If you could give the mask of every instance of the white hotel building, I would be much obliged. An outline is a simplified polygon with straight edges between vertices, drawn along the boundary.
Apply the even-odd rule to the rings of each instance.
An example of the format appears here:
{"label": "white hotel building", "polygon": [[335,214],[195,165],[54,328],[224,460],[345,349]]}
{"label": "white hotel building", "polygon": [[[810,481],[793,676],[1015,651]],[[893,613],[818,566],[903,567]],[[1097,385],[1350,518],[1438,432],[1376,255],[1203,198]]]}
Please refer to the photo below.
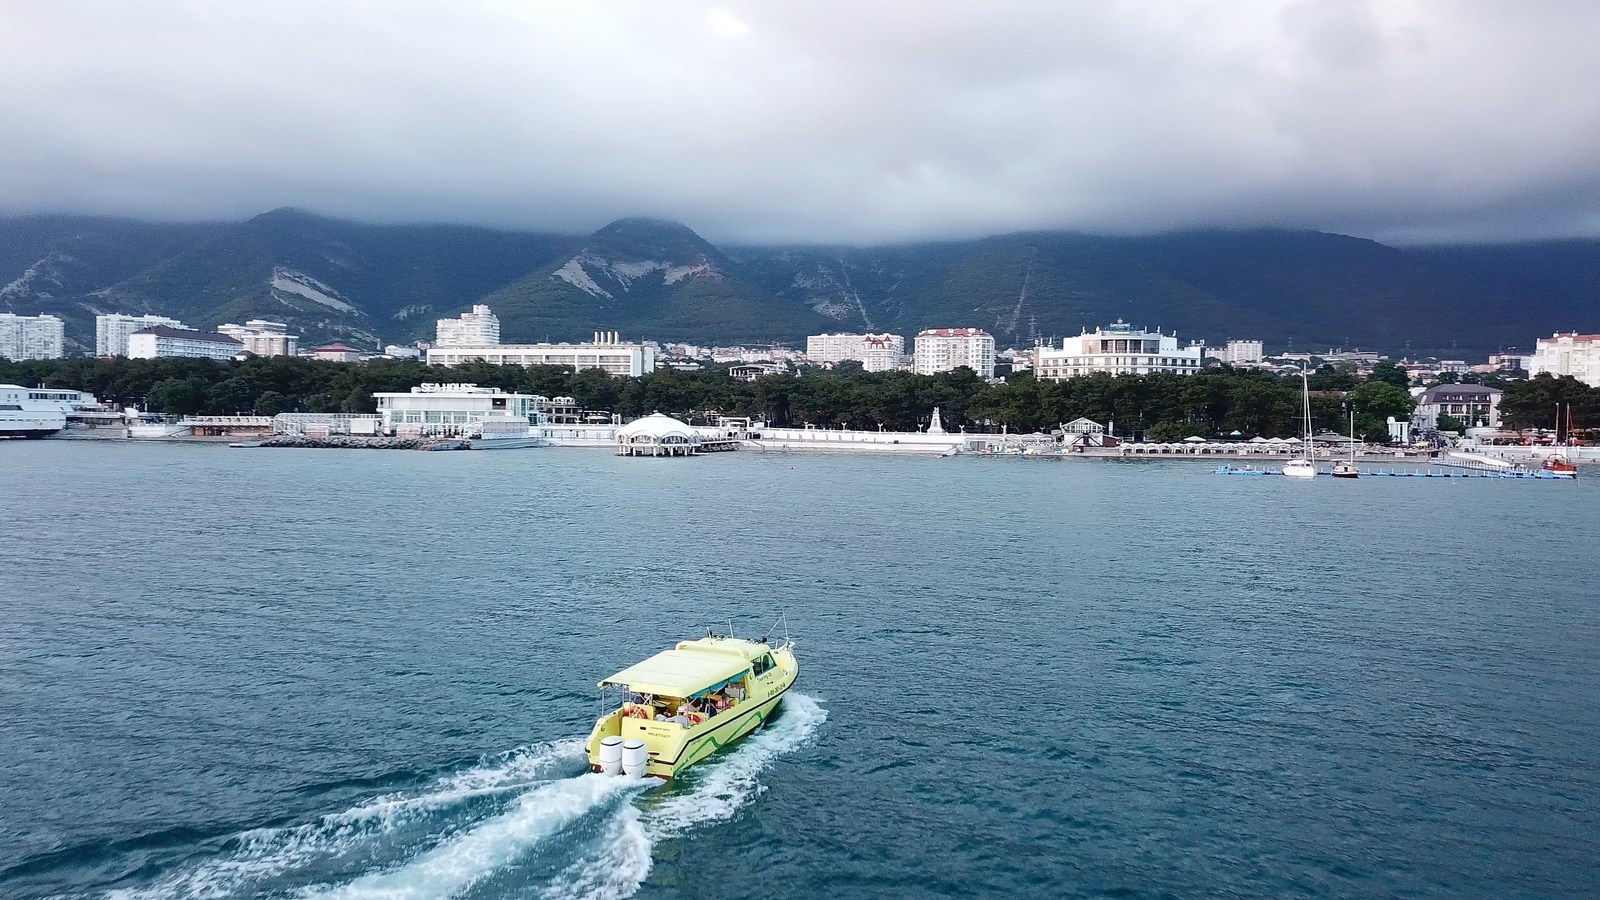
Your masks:
{"label": "white hotel building", "polygon": [[243,344],[234,338],[224,334],[173,328],[166,326],[154,326],[134,332],[128,339],[128,358],[208,358],[218,360],[232,360],[245,349]]}
{"label": "white hotel building", "polygon": [[1600,334],[1558,333],[1549,338],[1537,339],[1535,354],[1527,358],[1527,370],[1530,377],[1543,373],[1548,373],[1556,377],[1568,375],[1591,387],[1600,387]]}
{"label": "white hotel building", "polygon": [[861,362],[864,369],[870,372],[897,370],[903,365],[905,353],[905,340],[903,336],[885,333],[881,334],[862,334],[840,333],[807,336],[806,358],[811,362],[827,365],[849,360]]}
{"label": "white hotel building", "polygon": [[1229,339],[1222,348],[1205,348],[1205,355],[1231,365],[1252,365],[1264,362],[1264,342],[1257,340],[1237,340]]}
{"label": "white hotel building", "polygon": [[972,369],[983,379],[993,379],[995,364],[995,340],[988,332],[975,328],[941,328],[924,330],[916,335],[914,346],[914,367],[917,374],[925,375],[948,371],[964,366]]}
{"label": "white hotel building", "polygon": [[60,358],[64,356],[64,325],[61,319],[52,315],[20,316],[10,313],[0,313],[0,358],[15,360],[46,359]]}
{"label": "white hotel building", "polygon": [[471,346],[500,344],[501,339],[501,329],[499,320],[486,305],[474,305],[471,310],[455,319],[440,319],[436,321],[436,346]]}
{"label": "white hotel building", "polygon": [[1163,372],[1193,375],[1203,366],[1203,347],[1197,344],[1179,348],[1176,336],[1147,331],[1119,320],[1108,327],[1065,339],[1061,348],[1039,347],[1034,350],[1034,373],[1038,379],[1058,381],[1077,376],[1104,373],[1115,375],[1134,374],[1142,375]]}
{"label": "white hotel building", "polygon": [[532,366],[545,365],[559,366],[577,371],[585,369],[601,369],[611,374],[635,377],[656,371],[655,346],[621,342],[617,332],[598,332],[591,343],[566,344],[487,344],[472,346],[434,346],[427,351],[427,362],[431,365],[453,366],[473,362],[486,362],[491,364]]}
{"label": "white hotel building", "polygon": [[299,336],[287,334],[287,324],[257,319],[247,321],[243,326],[232,324],[225,324],[218,327],[218,332],[240,341],[245,351],[260,357],[283,356],[297,356]]}
{"label": "white hotel building", "polygon": [[187,328],[180,320],[155,315],[102,314],[96,316],[96,357],[128,356],[128,340],[133,333],[146,328],[161,326],[179,329]]}

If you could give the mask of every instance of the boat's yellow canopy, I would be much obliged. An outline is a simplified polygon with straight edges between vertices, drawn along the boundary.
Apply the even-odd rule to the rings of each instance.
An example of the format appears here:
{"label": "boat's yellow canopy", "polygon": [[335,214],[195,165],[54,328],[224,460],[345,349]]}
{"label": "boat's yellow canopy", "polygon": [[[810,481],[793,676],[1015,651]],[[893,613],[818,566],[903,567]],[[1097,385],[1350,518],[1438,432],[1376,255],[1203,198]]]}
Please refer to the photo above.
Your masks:
{"label": "boat's yellow canopy", "polygon": [[692,650],[674,649],[660,652],[601,681],[600,685],[623,685],[637,692],[680,698],[690,698],[720,687],[731,681],[744,677],[750,668],[750,661],[743,654],[700,652]]}

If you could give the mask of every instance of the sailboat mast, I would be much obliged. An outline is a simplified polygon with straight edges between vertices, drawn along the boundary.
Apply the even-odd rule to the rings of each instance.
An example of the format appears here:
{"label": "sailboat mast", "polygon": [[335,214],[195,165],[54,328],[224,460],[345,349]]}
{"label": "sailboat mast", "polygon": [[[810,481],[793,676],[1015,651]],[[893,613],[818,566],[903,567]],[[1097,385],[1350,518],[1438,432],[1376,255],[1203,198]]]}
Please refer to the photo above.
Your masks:
{"label": "sailboat mast", "polygon": [[1310,463],[1313,458],[1312,452],[1311,415],[1309,403],[1309,392],[1308,373],[1303,365],[1302,370],[1303,394],[1303,414],[1304,418],[1302,438],[1304,442],[1303,448],[1305,460]]}

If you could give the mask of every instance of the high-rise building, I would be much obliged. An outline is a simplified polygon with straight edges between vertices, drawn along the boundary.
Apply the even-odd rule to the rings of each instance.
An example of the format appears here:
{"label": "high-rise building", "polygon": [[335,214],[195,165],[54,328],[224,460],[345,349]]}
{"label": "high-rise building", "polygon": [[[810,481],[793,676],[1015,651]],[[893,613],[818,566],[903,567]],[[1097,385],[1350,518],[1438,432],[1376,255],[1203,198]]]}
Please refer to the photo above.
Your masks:
{"label": "high-rise building", "polygon": [[257,356],[295,356],[298,352],[298,336],[287,334],[287,324],[255,319],[246,321],[245,325],[225,324],[218,327],[218,333],[233,337],[241,343],[245,351]]}
{"label": "high-rise building", "polygon": [[932,374],[951,370],[963,366],[973,370],[984,379],[993,379],[995,363],[995,339],[981,328],[941,328],[924,330],[916,335],[914,346],[914,367],[917,374]]}
{"label": "high-rise building", "polygon": [[21,316],[10,313],[0,313],[0,358],[13,360],[48,359],[61,358],[64,354],[64,328],[62,320],[53,315]]}
{"label": "high-rise building", "polygon": [[1064,339],[1061,349],[1040,346],[1034,350],[1033,368],[1038,379],[1055,381],[1096,373],[1141,375],[1161,372],[1191,374],[1201,371],[1203,348],[1199,343],[1180,348],[1176,336],[1152,332],[1119,320],[1106,328]]}
{"label": "high-rise building", "polygon": [[1230,340],[1221,348],[1205,348],[1204,355],[1218,360],[1223,363],[1231,365],[1252,365],[1264,361],[1264,343],[1258,340]]}
{"label": "high-rise building", "polygon": [[840,333],[808,336],[806,356],[809,361],[820,364],[832,364],[849,360],[860,361],[866,371],[892,371],[901,367],[905,352],[905,340],[903,336],[891,334],[861,334]]}
{"label": "high-rise building", "polygon": [[180,329],[187,328],[183,323],[175,319],[154,315],[103,314],[96,316],[96,357],[128,356],[128,340],[131,334],[145,328],[163,326]]}
{"label": "high-rise building", "polygon": [[436,347],[496,345],[500,343],[501,337],[499,320],[486,305],[474,305],[471,311],[462,314],[456,319],[437,319]]}
{"label": "high-rise building", "polygon": [[203,332],[191,329],[179,329],[166,326],[155,326],[134,332],[128,339],[128,357],[133,358],[155,358],[188,357],[231,360],[244,350],[242,343],[233,337],[218,333]]}
{"label": "high-rise building", "polygon": [[1541,338],[1537,340],[1535,353],[1528,358],[1527,371],[1531,377],[1545,372],[1558,377],[1568,375],[1591,387],[1600,387],[1600,334],[1558,333],[1549,338]]}

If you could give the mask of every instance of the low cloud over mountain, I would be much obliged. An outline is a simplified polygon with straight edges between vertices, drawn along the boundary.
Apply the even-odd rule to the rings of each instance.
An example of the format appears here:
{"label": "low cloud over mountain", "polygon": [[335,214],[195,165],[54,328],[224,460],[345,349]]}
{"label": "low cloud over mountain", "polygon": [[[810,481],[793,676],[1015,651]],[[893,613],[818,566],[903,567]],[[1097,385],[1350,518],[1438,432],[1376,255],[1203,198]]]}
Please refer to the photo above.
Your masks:
{"label": "low cloud over mountain", "polygon": [[83,0],[0,7],[0,212],[96,213],[185,220],[238,218],[286,204],[371,222],[449,221],[578,234],[635,212],[691,221],[716,241],[872,243],[1061,228],[1106,234],[1262,226],[1324,229],[1399,242],[1593,235],[1600,225],[1600,106],[1592,97],[1600,76],[1600,4],[1574,2],[1508,3],[1446,0],[1292,0],[1223,4],[1198,0],[1026,0],[997,7],[950,0],[908,4],[766,0],[699,7],[631,0],[575,4],[284,2],[181,0],[152,5]]}

